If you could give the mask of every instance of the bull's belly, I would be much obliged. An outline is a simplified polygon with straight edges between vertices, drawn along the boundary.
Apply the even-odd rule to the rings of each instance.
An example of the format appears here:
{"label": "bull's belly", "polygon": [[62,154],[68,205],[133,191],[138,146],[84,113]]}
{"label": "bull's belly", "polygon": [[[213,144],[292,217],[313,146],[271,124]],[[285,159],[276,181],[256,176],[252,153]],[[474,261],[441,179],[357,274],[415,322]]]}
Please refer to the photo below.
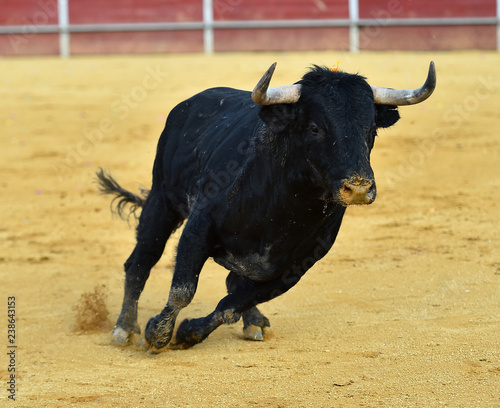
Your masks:
{"label": "bull's belly", "polygon": [[214,256],[214,261],[225,268],[237,274],[256,281],[267,281],[276,277],[279,269],[274,259],[271,258],[271,245],[264,248],[263,253],[253,252],[243,255],[236,255],[230,252],[226,252],[217,256]]}

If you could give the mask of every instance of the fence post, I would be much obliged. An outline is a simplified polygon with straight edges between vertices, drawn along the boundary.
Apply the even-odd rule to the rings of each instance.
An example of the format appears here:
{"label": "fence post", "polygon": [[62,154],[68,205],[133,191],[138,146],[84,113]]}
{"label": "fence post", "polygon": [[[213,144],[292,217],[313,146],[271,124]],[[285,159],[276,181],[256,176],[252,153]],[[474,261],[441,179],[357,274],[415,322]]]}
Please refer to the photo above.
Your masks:
{"label": "fence post", "polygon": [[204,50],[205,54],[212,54],[214,51],[214,39],[213,24],[214,20],[213,5],[213,0],[203,0],[203,32]]}
{"label": "fence post", "polygon": [[497,0],[496,4],[496,8],[497,26],[497,51],[500,51],[500,0]]}
{"label": "fence post", "polygon": [[60,56],[64,58],[70,56],[70,45],[69,22],[69,17],[68,0],[58,0],[58,15],[59,37],[59,42]]}
{"label": "fence post", "polygon": [[359,52],[359,0],[349,0],[349,14],[350,26],[349,30],[350,50],[352,52]]}

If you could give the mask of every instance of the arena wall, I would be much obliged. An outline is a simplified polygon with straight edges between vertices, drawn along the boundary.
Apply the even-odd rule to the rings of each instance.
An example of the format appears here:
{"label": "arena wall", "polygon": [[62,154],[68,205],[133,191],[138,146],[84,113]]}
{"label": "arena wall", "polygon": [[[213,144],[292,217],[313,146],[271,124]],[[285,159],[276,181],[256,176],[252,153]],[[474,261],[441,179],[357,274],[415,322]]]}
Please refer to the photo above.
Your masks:
{"label": "arena wall", "polygon": [[474,49],[495,50],[500,48],[499,0],[287,0],[24,0],[3,0],[0,18],[0,56],[43,55],[63,55],[151,53],[319,50],[443,50]]}

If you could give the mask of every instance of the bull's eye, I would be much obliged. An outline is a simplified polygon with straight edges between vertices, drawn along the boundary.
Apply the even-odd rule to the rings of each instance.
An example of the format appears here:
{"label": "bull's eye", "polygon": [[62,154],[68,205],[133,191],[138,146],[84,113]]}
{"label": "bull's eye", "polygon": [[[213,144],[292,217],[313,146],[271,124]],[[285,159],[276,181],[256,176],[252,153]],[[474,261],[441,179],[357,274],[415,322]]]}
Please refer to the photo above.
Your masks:
{"label": "bull's eye", "polygon": [[311,124],[310,129],[311,133],[314,135],[319,135],[320,131],[317,125],[315,124]]}
{"label": "bull's eye", "polygon": [[371,128],[368,134],[367,143],[367,144],[370,150],[372,149],[374,145],[375,137],[377,136],[377,132],[375,127]]}
{"label": "bull's eye", "polygon": [[310,121],[307,127],[306,132],[306,138],[311,142],[318,142],[324,139],[325,135],[325,130],[319,126],[318,126],[316,122],[312,121]]}
{"label": "bull's eye", "polygon": [[318,125],[314,122],[310,122],[309,126],[308,127],[308,132],[311,139],[316,140],[321,139],[322,137],[322,132]]}

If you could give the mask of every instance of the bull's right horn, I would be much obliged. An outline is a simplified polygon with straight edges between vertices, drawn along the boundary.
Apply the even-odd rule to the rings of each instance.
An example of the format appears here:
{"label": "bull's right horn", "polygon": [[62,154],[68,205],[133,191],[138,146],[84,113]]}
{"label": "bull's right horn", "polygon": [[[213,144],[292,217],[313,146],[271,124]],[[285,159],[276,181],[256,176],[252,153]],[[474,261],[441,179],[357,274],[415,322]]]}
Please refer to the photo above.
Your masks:
{"label": "bull's right horn", "polygon": [[254,102],[260,105],[265,105],[288,104],[295,103],[299,100],[301,92],[301,85],[297,84],[278,87],[268,89],[269,85],[277,63],[275,62],[266,72],[255,87],[252,93],[252,98]]}
{"label": "bull's right horn", "polygon": [[416,104],[424,101],[432,94],[436,86],[436,72],[434,62],[431,60],[427,78],[423,86],[417,89],[410,90],[386,88],[381,87],[371,86],[374,97],[374,103],[382,105],[393,105],[395,106],[410,105]]}

